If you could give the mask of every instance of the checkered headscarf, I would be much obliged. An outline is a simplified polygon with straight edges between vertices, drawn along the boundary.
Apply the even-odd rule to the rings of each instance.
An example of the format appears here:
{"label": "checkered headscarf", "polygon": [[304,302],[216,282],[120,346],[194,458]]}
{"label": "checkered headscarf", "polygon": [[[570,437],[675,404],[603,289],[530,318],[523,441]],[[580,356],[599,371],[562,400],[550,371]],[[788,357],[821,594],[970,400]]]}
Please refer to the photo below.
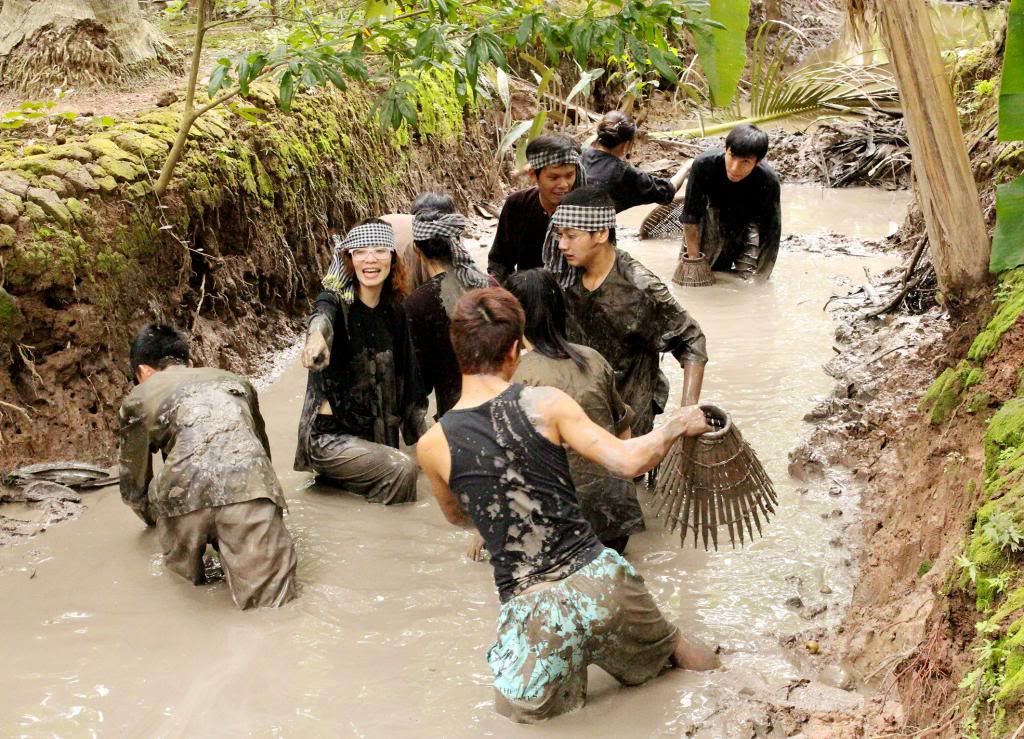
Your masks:
{"label": "checkered headscarf", "polygon": [[[570,266],[558,246],[557,228],[573,228],[590,232],[616,228],[616,213],[613,206],[559,205],[552,217],[549,225],[548,236],[544,245],[543,259],[545,267],[554,274],[559,283],[564,289],[568,289],[576,279],[579,270]],[[548,239],[552,240],[550,247]]]}
{"label": "checkered headscarf", "polygon": [[395,251],[394,230],[390,224],[383,222],[379,223],[364,223],[350,230],[343,240],[336,235],[332,236],[333,255],[331,264],[321,284],[328,290],[337,293],[344,302],[351,304],[355,298],[354,277],[348,270],[342,257],[343,252],[365,247],[385,247]]}
{"label": "checkered headscarf", "polygon": [[527,154],[527,162],[534,172],[538,172],[544,167],[571,164],[579,166],[580,160],[580,153],[571,147],[553,147],[549,148],[544,148]]}
{"label": "checkered headscarf", "polygon": [[[551,147],[528,153],[528,163],[535,173],[546,166],[555,166],[567,164],[575,164],[576,174],[573,190],[587,185],[586,172],[581,160],[580,154],[574,147]],[[553,218],[548,226],[542,248],[543,263],[555,274],[563,288],[568,287],[575,274],[575,270],[571,269],[558,248],[558,236]]]}
{"label": "checkered headscarf", "polygon": [[486,287],[489,283],[488,278],[476,268],[470,255],[461,244],[461,239],[466,223],[465,217],[458,213],[440,215],[433,220],[422,219],[420,213],[415,216],[412,223],[412,234],[414,241],[426,241],[436,236],[444,237],[449,242],[456,280],[467,289]]}

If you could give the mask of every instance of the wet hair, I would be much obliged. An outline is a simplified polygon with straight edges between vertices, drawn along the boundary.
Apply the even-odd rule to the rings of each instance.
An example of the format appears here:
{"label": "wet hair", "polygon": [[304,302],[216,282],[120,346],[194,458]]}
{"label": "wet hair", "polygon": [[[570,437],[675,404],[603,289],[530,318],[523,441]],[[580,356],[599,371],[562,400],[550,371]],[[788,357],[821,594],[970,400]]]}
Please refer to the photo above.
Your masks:
{"label": "wet hair", "polygon": [[727,136],[725,142],[726,149],[733,155],[737,157],[755,157],[759,163],[766,155],[769,147],[769,139],[766,133],[752,124],[741,124],[732,129]]}
{"label": "wet hair", "polygon": [[471,290],[464,294],[457,303],[450,324],[450,335],[455,355],[462,373],[468,375],[493,373],[500,369],[514,342],[522,339],[525,319],[523,310],[515,296],[503,288],[490,287]]}
{"label": "wet hair", "polygon": [[[394,304],[401,303],[408,294],[408,282],[406,269],[403,261],[396,250],[392,252],[391,265],[388,279],[385,283],[382,292],[382,298]],[[352,276],[357,294],[359,285],[350,251],[343,251],[342,258],[347,269]],[[380,218],[372,217],[364,220],[356,225],[362,225],[375,223],[391,225]]]}
{"label": "wet hair", "polygon": [[[542,134],[528,143],[526,150],[526,154],[527,160],[540,153],[550,151],[559,153],[563,153],[567,155],[572,152],[579,154],[581,151],[581,147],[577,141],[568,135],[562,134]],[[543,167],[535,173],[539,174]]]}
{"label": "wet hair", "polygon": [[614,148],[623,143],[631,141],[635,138],[637,127],[633,119],[627,114],[621,111],[615,110],[604,115],[597,127],[597,142],[609,149]]}
{"label": "wet hair", "polygon": [[582,355],[566,338],[566,305],[564,293],[553,274],[547,269],[536,268],[514,273],[507,281],[508,291],[517,298],[525,314],[525,337],[541,355],[554,359],[571,359],[578,369],[586,373],[587,365]]}
{"label": "wet hair", "polygon": [[456,213],[456,206],[454,200],[449,194],[429,191],[420,194],[413,203],[411,209],[411,214],[414,215],[429,211],[435,211],[445,214]]}
{"label": "wet hair", "polygon": [[[426,259],[434,261],[451,262],[453,258],[450,240],[442,235],[436,235],[426,240],[415,240],[414,244]],[[437,210],[429,210],[417,214],[420,220],[429,222],[434,221],[447,214],[455,211],[445,212]]]}
{"label": "wet hair", "polygon": [[145,365],[161,370],[175,364],[188,365],[190,358],[189,341],[186,334],[172,325],[160,323],[149,323],[140,330],[131,344],[129,353],[132,372],[136,374],[140,366]]}
{"label": "wet hair", "polygon": [[[586,186],[571,191],[561,200],[560,205],[572,205],[588,207],[614,207],[614,202],[605,190],[595,186]],[[613,227],[609,232],[609,243],[616,244],[616,231]]]}

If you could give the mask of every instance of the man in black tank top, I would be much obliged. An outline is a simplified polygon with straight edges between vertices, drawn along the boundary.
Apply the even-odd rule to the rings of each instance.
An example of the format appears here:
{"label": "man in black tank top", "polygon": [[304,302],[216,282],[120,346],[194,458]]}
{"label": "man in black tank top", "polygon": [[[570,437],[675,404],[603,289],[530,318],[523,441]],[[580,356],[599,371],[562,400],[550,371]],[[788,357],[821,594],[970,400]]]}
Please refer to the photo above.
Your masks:
{"label": "man in black tank top", "polygon": [[696,406],[683,407],[652,433],[622,441],[591,421],[571,397],[554,388],[532,388],[508,383],[518,363],[524,323],[523,311],[513,295],[498,287],[468,291],[459,301],[451,321],[452,342],[462,373],[462,398],[418,443],[418,458],[446,518],[455,525],[476,528],[485,540],[501,602],[497,640],[486,655],[494,675],[497,711],[519,722],[534,722],[579,708],[585,703],[587,666],[596,663],[625,685],[638,685],[656,676],[670,663],[689,669],[714,669],[719,661],[709,648],[685,638],[663,617],[634,568],[613,550],[603,547],[581,512],[569,471],[564,445],[626,479],[640,475],[659,463],[676,437],[708,431],[703,414]]}

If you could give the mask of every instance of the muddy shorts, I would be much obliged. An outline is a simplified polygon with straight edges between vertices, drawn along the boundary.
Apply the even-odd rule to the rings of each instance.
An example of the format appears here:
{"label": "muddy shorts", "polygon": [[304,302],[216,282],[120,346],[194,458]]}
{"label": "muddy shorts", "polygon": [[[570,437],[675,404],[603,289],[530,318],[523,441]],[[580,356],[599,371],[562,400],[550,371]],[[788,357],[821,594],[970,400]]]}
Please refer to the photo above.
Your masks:
{"label": "muddy shorts", "polygon": [[208,543],[218,549],[226,580],[236,605],[243,610],[252,607],[277,607],[295,598],[294,580],[296,560],[292,539],[285,526],[281,509],[271,500],[263,498],[249,501],[201,509],[179,516],[158,519],[157,526],[168,569],[198,585],[205,582],[204,556]]}
{"label": "muddy shorts", "polygon": [[596,664],[625,685],[639,685],[658,675],[665,668],[677,642],[678,629],[665,620],[632,564],[607,547],[595,560],[553,586],[514,597],[501,606],[497,627],[497,640],[487,655],[495,680],[497,711],[517,722],[532,723],[580,708],[585,702],[588,664]]}
{"label": "muddy shorts", "polygon": [[364,497],[370,502],[388,505],[416,501],[418,466],[412,458],[397,449],[365,440],[348,434],[314,433],[310,437],[309,452],[310,464],[317,473],[325,476],[329,482],[351,492]]}

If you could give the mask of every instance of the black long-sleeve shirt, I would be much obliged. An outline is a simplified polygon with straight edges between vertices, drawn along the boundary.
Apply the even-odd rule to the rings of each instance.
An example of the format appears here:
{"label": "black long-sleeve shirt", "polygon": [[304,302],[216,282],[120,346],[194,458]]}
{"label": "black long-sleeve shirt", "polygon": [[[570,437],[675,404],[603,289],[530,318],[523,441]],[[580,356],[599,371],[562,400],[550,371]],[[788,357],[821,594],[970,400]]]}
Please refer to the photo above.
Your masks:
{"label": "black long-sleeve shirt", "polygon": [[588,186],[598,187],[606,192],[614,202],[617,213],[635,206],[652,203],[665,204],[671,203],[677,190],[670,179],[661,178],[639,170],[616,156],[590,146],[582,155],[582,163],[586,172]]}
{"label": "black long-sleeve shirt", "polygon": [[550,220],[550,216],[541,205],[538,187],[512,192],[507,198],[500,214],[494,241],[488,256],[488,273],[503,283],[511,273],[543,266],[542,249]]}

